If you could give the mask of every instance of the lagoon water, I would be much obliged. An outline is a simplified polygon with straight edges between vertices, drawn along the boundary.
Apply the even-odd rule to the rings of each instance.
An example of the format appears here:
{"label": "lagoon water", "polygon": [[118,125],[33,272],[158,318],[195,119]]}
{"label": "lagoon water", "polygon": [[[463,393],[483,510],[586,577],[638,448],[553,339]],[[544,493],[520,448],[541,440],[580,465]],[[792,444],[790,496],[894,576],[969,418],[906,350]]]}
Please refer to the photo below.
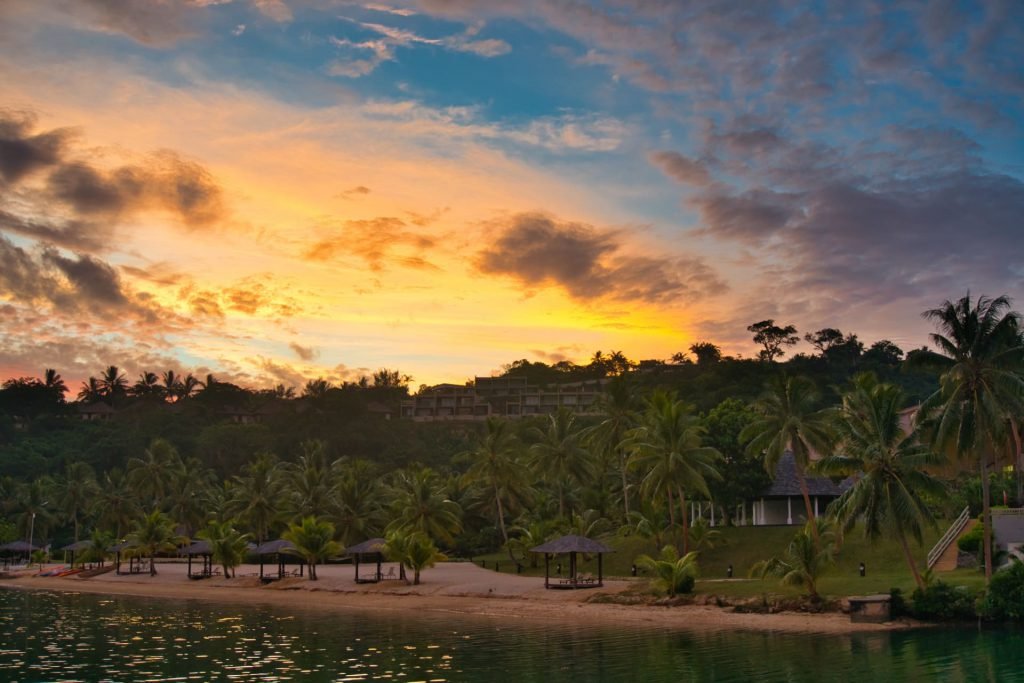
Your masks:
{"label": "lagoon water", "polygon": [[309,612],[188,601],[0,590],[0,681],[379,681],[581,681],[874,681],[1024,681],[1024,633],[1015,630],[927,629],[909,632],[823,636],[786,635],[742,632],[677,632],[655,628],[638,630],[426,613]]}

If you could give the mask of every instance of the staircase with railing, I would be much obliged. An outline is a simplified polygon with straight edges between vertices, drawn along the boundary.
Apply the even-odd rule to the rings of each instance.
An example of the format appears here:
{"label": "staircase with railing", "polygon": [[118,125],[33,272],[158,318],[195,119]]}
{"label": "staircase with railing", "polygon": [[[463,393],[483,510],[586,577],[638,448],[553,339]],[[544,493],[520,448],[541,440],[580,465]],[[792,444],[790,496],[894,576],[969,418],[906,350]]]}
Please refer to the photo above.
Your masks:
{"label": "staircase with railing", "polygon": [[927,555],[927,565],[929,569],[933,568],[951,544],[956,540],[967,524],[971,517],[969,507],[965,507],[961,513]]}

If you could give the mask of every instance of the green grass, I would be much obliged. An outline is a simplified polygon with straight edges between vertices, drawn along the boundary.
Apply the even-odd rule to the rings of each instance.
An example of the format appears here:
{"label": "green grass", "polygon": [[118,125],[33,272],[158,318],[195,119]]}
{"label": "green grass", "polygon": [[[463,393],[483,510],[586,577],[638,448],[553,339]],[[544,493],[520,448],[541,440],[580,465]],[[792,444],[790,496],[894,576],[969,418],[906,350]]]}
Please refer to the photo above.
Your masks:
{"label": "green grass", "polygon": [[[746,579],[753,563],[776,556],[782,556],[797,527],[741,527],[737,528],[720,528],[725,544],[702,551],[699,560],[701,574],[696,587],[697,592],[737,598],[755,597],[763,594],[797,596],[798,590],[780,585],[778,579]],[[819,590],[824,596],[837,597],[887,592],[895,586],[908,595],[916,588],[898,543],[894,539],[883,538],[873,542],[865,538],[860,528],[856,528],[847,534],[835,565],[820,581]],[[636,537],[612,537],[602,539],[617,551],[604,557],[604,573],[606,577],[629,577],[632,564],[640,554],[658,554],[654,542]],[[936,578],[954,585],[965,585],[977,590],[984,586],[984,574],[977,570],[957,570],[952,572],[936,574]],[[924,571],[926,554],[947,526],[941,522],[935,530],[926,531],[922,545],[912,545],[920,571]],[[515,565],[510,561],[507,553],[499,552],[473,558],[478,562],[483,559],[492,571],[497,560],[501,573],[515,573]],[[537,568],[524,567],[523,576],[544,576],[543,560],[541,556]],[[597,558],[581,561],[580,572],[597,573]],[[733,565],[733,581],[725,581],[729,564]],[[859,564],[863,561],[866,566],[866,577],[859,576]],[[564,558],[561,563],[566,570],[568,559]]]}

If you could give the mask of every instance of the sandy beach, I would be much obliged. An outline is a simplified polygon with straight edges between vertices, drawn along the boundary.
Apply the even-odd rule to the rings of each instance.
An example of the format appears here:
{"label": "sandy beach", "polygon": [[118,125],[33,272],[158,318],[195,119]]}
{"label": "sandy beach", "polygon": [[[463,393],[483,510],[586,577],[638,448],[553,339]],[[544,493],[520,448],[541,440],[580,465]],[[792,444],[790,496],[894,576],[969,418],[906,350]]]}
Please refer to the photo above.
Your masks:
{"label": "sandy beach", "polygon": [[[587,602],[597,594],[620,593],[637,584],[624,580],[606,580],[604,587],[584,590],[544,590],[543,579],[497,573],[470,563],[444,563],[423,572],[421,586],[412,586],[400,581],[385,581],[375,584],[355,584],[352,565],[331,565],[318,567],[319,580],[314,582],[296,576],[262,586],[257,576],[259,566],[247,565],[238,568],[236,578],[188,579],[184,563],[158,563],[158,575],[116,575],[112,572],[90,578],[22,576],[0,580],[0,586],[21,589],[76,592],[175,599],[190,599],[229,603],[270,605],[281,609],[431,612],[508,619],[556,620],[564,622],[691,630],[753,630],[762,632],[840,634],[887,631],[911,628],[917,624],[900,621],[883,624],[851,623],[847,615],[840,613],[814,614],[795,613],[759,614],[734,613],[728,608],[695,605],[668,607]],[[384,564],[385,574],[391,565]]]}

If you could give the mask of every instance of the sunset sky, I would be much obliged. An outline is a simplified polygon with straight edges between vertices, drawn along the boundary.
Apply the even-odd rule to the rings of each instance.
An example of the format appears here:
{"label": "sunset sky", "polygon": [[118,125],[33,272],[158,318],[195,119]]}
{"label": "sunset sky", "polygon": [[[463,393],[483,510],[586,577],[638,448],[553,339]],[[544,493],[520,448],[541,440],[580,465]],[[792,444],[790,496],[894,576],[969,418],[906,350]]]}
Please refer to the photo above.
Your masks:
{"label": "sunset sky", "polygon": [[1024,6],[1020,0],[980,2],[688,2],[680,0],[427,0],[367,4],[329,0],[3,0],[0,4],[0,379],[57,369],[73,384],[113,363],[135,378],[141,370],[209,372],[247,386],[300,385],[307,379],[351,380],[380,367],[398,368],[419,383],[460,382],[519,358],[585,362],[597,349],[662,360],[698,341],[712,341],[731,354],[755,355],[747,325],[769,317],[807,331],[836,326],[868,343],[887,337],[905,349],[922,346],[930,329],[920,312],[966,293],[1011,296],[1024,307]]}

